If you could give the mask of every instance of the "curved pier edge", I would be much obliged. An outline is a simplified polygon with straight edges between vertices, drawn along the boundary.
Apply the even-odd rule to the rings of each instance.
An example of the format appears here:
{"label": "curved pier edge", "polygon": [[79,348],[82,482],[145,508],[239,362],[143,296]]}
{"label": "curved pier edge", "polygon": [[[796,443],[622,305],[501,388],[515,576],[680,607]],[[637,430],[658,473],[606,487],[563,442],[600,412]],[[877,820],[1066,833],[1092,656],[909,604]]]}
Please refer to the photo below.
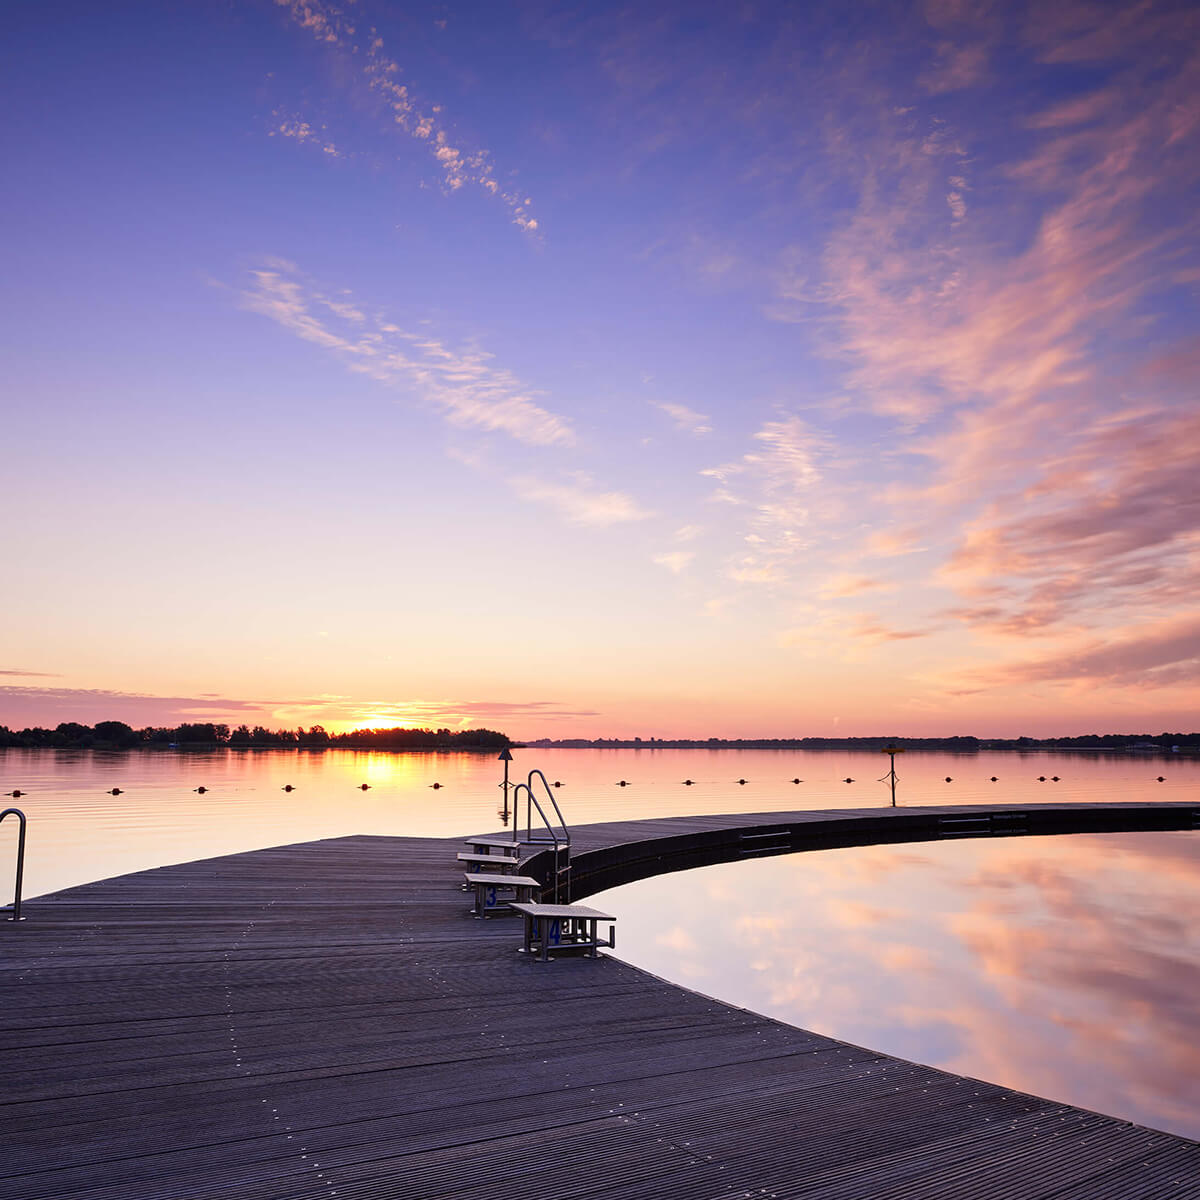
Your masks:
{"label": "curved pier edge", "polygon": [[[1111,802],[1100,804],[1048,804],[1024,806],[969,806],[801,811],[658,818],[583,826],[572,832],[572,898],[578,900],[620,885],[663,874],[734,861],[816,850],[969,838],[1063,835],[1077,833],[1170,832],[1200,830],[1200,803]],[[549,852],[541,852],[526,864],[531,874],[549,884],[551,865]]]}

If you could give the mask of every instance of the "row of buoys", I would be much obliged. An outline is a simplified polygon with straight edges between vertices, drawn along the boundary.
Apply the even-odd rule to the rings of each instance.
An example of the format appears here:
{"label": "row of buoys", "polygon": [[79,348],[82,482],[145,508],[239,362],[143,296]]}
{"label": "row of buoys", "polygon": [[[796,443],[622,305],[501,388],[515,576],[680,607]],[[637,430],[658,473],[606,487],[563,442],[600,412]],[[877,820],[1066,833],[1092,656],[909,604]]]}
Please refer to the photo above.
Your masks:
{"label": "row of buoys", "polygon": [[[692,786],[698,782],[688,778],[681,782],[685,786]],[[617,785],[622,787],[631,786],[630,781],[620,780]],[[740,785],[746,785],[749,781],[744,778],[740,778],[734,782]],[[793,778],[790,782],[794,784],[799,784],[804,781],[799,778]],[[556,780],[555,786],[561,786]],[[845,782],[852,782],[850,779]]]}
{"label": "row of buoys", "polygon": [[[16,788],[5,795],[17,799],[29,794]],[[108,790],[107,794],[117,796],[125,793],[118,786]],[[192,790],[202,795],[211,790],[202,785]],[[296,790],[295,785],[287,784],[280,789],[288,793]],[[437,781],[429,785],[432,789],[437,790],[446,786]],[[688,778],[681,782],[686,786],[693,786],[698,782]],[[630,781],[620,780],[616,785],[622,787],[633,786]],[[372,785],[364,783],[358,787],[364,792],[371,789]],[[738,785],[746,785],[749,781],[743,777],[735,781]],[[841,781],[848,784],[856,781],[851,777],[846,777]],[[799,785],[804,780],[794,777],[790,782]],[[1156,776],[1156,781],[1161,783],[1166,781],[1166,776]],[[557,787],[565,786],[561,781],[555,780],[552,786]],[[1056,775],[1048,778],[1053,782],[1058,782],[1062,779]],[[1046,782],[1048,777],[1038,776],[1037,781]],[[994,775],[990,777],[990,782],[998,782],[998,777]],[[953,777],[945,776],[945,783],[953,782]]]}
{"label": "row of buoys", "polygon": [[[633,786],[632,781],[622,780],[617,781],[617,786],[624,787]],[[692,786],[699,782],[688,778],[680,782],[685,786]],[[735,782],[740,785],[747,785],[750,781],[740,777]],[[841,781],[848,784],[856,782],[853,777],[846,777]],[[795,785],[804,782],[801,778],[793,778],[790,782]],[[1056,782],[1062,781],[1060,776],[1049,777],[1049,781]],[[1040,783],[1047,781],[1047,777],[1038,775],[1037,779]],[[953,777],[947,776],[943,780],[947,783],[953,782]],[[994,775],[990,777],[990,782],[996,782],[1000,778]],[[1160,783],[1167,780],[1161,775],[1155,778]],[[559,781],[555,781],[554,787],[562,786]]]}

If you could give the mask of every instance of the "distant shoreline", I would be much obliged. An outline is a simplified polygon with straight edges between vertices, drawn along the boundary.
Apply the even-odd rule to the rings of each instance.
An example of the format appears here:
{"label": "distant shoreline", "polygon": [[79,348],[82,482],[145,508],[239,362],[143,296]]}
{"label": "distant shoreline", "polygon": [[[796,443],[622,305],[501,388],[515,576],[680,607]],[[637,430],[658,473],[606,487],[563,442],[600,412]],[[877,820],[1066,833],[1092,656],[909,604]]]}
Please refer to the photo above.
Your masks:
{"label": "distant shoreline", "polygon": [[872,737],[773,739],[539,739],[514,744],[514,748],[545,749],[621,749],[648,750],[671,749],[844,751],[883,752],[894,746],[898,751],[972,753],[996,751],[1087,751],[1144,754],[1200,754],[1200,733],[1153,736],[1113,734],[1057,738],[982,739],[968,736],[941,738],[890,738]]}

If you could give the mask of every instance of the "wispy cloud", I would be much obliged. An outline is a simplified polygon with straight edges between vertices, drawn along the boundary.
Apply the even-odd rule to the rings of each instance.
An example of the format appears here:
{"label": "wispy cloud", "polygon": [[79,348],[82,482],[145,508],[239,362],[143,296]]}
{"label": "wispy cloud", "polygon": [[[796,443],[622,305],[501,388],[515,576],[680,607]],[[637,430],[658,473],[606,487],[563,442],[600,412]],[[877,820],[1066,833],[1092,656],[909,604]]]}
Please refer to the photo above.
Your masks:
{"label": "wispy cloud", "polygon": [[863,545],[864,553],[871,556],[886,557],[897,557],[920,552],[926,548],[922,543],[922,533],[920,529],[909,528],[905,529],[888,529],[876,530],[868,535]]}
{"label": "wispy cloud", "polygon": [[617,491],[600,491],[586,481],[573,480],[557,482],[530,476],[516,476],[509,481],[512,488],[522,498],[549,505],[571,523],[590,526],[604,526],[646,519],[653,514],[641,508],[630,495]]}
{"label": "wispy cloud", "polygon": [[380,727],[441,727],[445,726],[476,727],[488,722],[539,721],[595,717],[600,714],[593,710],[568,706],[556,700],[527,700],[497,701],[456,698],[389,700],[356,699],[352,697],[327,697],[308,702],[312,712],[323,721],[338,724],[368,724]]}
{"label": "wispy cloud", "polygon": [[657,564],[665,567],[675,574],[679,574],[683,572],[695,557],[694,552],[675,551],[664,553],[654,556],[653,561]]}
{"label": "wispy cloud", "polygon": [[919,78],[920,86],[927,92],[935,95],[964,89],[980,82],[987,70],[989,56],[987,46],[981,43],[959,45],[946,41],[938,44],[936,60]]}
{"label": "wispy cloud", "polygon": [[1165,618],[1193,607],[1200,580],[1200,491],[1196,475],[1200,454],[1200,413],[1170,409],[1136,409],[1096,422],[1085,435],[1050,458],[1026,488],[1003,495],[967,526],[964,538],[947,563],[944,575],[971,603],[957,615],[987,628],[1020,635],[1116,622],[1136,616]]}
{"label": "wispy cloud", "polygon": [[316,127],[297,116],[287,114],[277,109],[272,118],[276,122],[268,132],[269,137],[279,136],[318,148],[329,157],[340,158],[342,154],[334,143],[329,139],[324,125]]}
{"label": "wispy cloud", "polygon": [[[469,146],[455,137],[446,120],[443,105],[419,102],[410,84],[400,82],[403,73],[399,62],[387,53],[384,40],[375,27],[363,24],[350,13],[324,0],[274,0],[301,29],[308,31],[317,42],[345,53],[351,65],[351,77],[359,81],[382,108],[387,128],[423,144],[440,170],[444,187],[451,193],[471,184],[499,200],[509,211],[512,223],[528,234],[537,234],[540,222],[531,213],[532,200],[524,191],[501,184],[487,149]],[[309,141],[310,134],[291,133],[286,135]]]}
{"label": "wispy cloud", "polygon": [[1073,644],[1057,646],[1053,653],[1019,659],[1001,665],[964,672],[959,677],[980,687],[1019,685],[1047,682],[1065,682],[1088,688],[1111,686],[1140,689],[1192,687],[1200,676],[1200,618],[1188,614],[1149,626],[1137,625],[1115,630],[1105,638],[1090,637],[1075,640]]}
{"label": "wispy cloud", "polygon": [[713,432],[709,417],[680,404],[660,401],[651,401],[651,403],[671,417],[678,429],[697,435],[703,435]]}
{"label": "wispy cloud", "polygon": [[509,371],[494,364],[492,356],[482,351],[453,349],[428,334],[409,332],[384,317],[370,316],[344,292],[330,295],[307,282],[294,265],[276,260],[251,273],[252,285],[241,292],[242,307],[267,317],[300,338],[333,353],[352,370],[386,384],[405,386],[445,413],[447,420],[458,426],[501,432],[530,445],[569,445],[575,436],[567,420],[535,403],[531,392]]}
{"label": "wispy cloud", "polygon": [[200,718],[210,720],[232,719],[241,715],[248,721],[266,718],[279,702],[208,696],[183,697],[95,688],[75,688],[2,685],[0,689],[0,723],[15,727],[34,725],[56,725],[69,720],[89,724],[106,719],[118,719],[133,724],[175,724]]}
{"label": "wispy cloud", "polygon": [[929,636],[932,630],[928,628],[900,628],[882,619],[877,613],[862,613],[819,612],[815,611],[803,622],[783,631],[778,637],[779,645],[810,649],[823,655],[832,654],[847,660],[861,659],[865,651],[887,643],[902,642]]}
{"label": "wispy cloud", "polygon": [[556,700],[498,701],[455,698],[398,700],[359,699],[351,696],[317,695],[287,699],[248,699],[208,694],[186,697],[95,688],[47,688],[0,685],[0,722],[15,728],[75,721],[89,725],[104,719],[123,720],[130,724],[159,726],[199,720],[287,727],[320,723],[332,725],[370,724],[404,726],[476,725],[486,721],[545,720],[597,716],[595,711],[567,706]]}
{"label": "wispy cloud", "polygon": [[[841,317],[835,344],[853,365],[848,377],[862,401],[878,411],[921,418],[963,406],[994,417],[990,429],[1040,423],[1045,399],[1092,380],[1096,337],[1105,329],[1118,328],[1137,300],[1157,285],[1167,264],[1197,227],[1194,215],[1169,223],[1143,219],[1154,200],[1175,193],[1196,177],[1195,159],[1181,140],[1181,109],[1200,69],[1189,65],[1169,80],[1126,81],[1125,92],[1140,95],[1137,108],[1095,95],[1030,116],[1041,140],[1005,170],[1008,190],[1021,189],[1024,203],[1043,213],[1031,235],[1016,253],[985,253],[979,240],[955,228],[966,214],[969,151],[960,132],[936,123],[912,127],[897,119],[882,138],[861,181],[860,206],[852,221],[829,240],[820,294],[834,302]],[[982,198],[994,242],[1003,245],[1002,213]]]}
{"label": "wispy cloud", "polygon": [[[919,84],[932,94],[973,88],[984,103],[991,63],[1023,53],[1041,65],[1089,63],[1086,92],[1063,94],[1080,77],[1073,66],[1053,104],[1031,104],[1017,119],[1007,161],[972,141],[987,125],[955,128],[920,107],[896,106],[864,144],[836,143],[834,151],[859,191],[855,214],[828,237],[821,262],[809,258],[779,285],[780,316],[793,312],[797,290],[817,314],[830,356],[844,365],[845,393],[887,422],[897,451],[925,461],[913,484],[882,489],[886,524],[861,534],[861,555],[894,556],[924,548],[935,561],[927,581],[958,593],[960,603],[928,616],[961,621],[1012,667],[987,676],[1013,685],[1052,679],[1164,685],[1191,667],[1187,616],[1200,578],[1200,492],[1194,480],[1200,445],[1194,393],[1200,369],[1190,328],[1181,336],[1164,291],[1195,267],[1200,220],[1190,198],[1200,180],[1200,60],[1192,53],[1200,17],[1180,7],[1147,3],[1133,10],[1066,4],[1061,12],[1030,8],[1019,45],[1000,43],[1001,34],[970,6],[939,6],[937,59]],[[1031,655],[1025,639],[1037,633],[1054,638],[1055,653]],[[1153,344],[1156,357],[1140,371],[1126,365]]]}
{"label": "wispy cloud", "polygon": [[729,576],[737,582],[772,583],[785,581],[796,556],[811,543],[813,534],[809,530],[817,488],[823,479],[817,461],[826,441],[798,417],[789,416],[765,423],[753,436],[757,446],[739,459],[705,470],[701,473],[719,481],[713,499],[746,507],[745,541],[750,549],[729,566]]}
{"label": "wispy cloud", "polygon": [[842,574],[826,582],[821,589],[822,594],[833,599],[854,597],[868,592],[889,591],[894,589],[895,583],[867,576]]}
{"label": "wispy cloud", "polygon": [[0,668],[0,676],[13,677],[50,678],[60,677],[60,673],[29,670],[17,668]]}

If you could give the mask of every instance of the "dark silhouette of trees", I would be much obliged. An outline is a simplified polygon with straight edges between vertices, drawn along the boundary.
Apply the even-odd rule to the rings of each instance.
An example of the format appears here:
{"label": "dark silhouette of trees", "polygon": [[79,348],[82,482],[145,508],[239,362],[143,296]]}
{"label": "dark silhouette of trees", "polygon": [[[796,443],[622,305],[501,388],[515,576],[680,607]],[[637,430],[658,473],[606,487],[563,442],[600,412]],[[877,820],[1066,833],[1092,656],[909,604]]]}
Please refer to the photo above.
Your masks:
{"label": "dark silhouette of trees", "polygon": [[125,723],[118,721],[103,721],[96,724],[93,731],[97,744],[104,743],[118,749],[127,749],[135,747],[141,744],[141,739],[138,733]]}
{"label": "dark silhouette of trees", "polygon": [[148,727],[138,730],[120,721],[100,721],[94,728],[75,722],[63,723],[53,730],[35,726],[16,731],[0,725],[0,748],[92,749],[105,750],[188,748],[276,749],[283,748],[314,750],[337,748],[382,750],[457,749],[498,749],[512,744],[506,734],[486,729],[452,731],[446,728],[436,730],[403,728],[358,730],[342,734],[330,734],[322,725],[296,729],[270,730],[260,724],[252,728],[244,724],[231,731],[229,725],[218,723],[185,723],[175,727]]}
{"label": "dark silhouette of trees", "polygon": [[180,725],[174,732],[172,742],[178,745],[208,746],[213,745],[223,745],[227,743],[230,735],[229,726],[222,724],[198,723]]}

